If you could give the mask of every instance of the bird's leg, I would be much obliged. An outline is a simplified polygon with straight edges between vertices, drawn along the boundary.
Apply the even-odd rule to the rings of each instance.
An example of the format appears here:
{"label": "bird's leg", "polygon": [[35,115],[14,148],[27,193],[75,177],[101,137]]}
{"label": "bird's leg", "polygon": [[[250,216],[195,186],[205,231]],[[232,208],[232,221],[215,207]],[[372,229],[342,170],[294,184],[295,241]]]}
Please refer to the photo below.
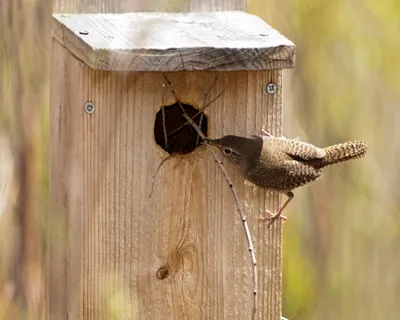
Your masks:
{"label": "bird's leg", "polygon": [[271,216],[268,218],[263,218],[259,217],[263,220],[267,220],[266,219],[270,220],[268,227],[268,229],[277,218],[281,218],[284,221],[286,221],[288,217],[282,216],[283,209],[284,210],[289,203],[294,197],[294,196],[293,192],[286,192],[288,193],[284,193],[289,197],[276,214],[273,214],[269,211],[265,212],[267,213]]}
{"label": "bird's leg", "polygon": [[[270,219],[270,221],[268,225],[268,229],[270,227],[277,218],[282,217],[281,215],[283,211],[290,202],[294,197],[294,196],[293,192],[288,192],[285,194],[289,197],[288,198],[286,201],[276,214],[272,215],[269,219]],[[283,220],[287,220],[286,216],[285,219]]]}
{"label": "bird's leg", "polygon": [[[259,219],[263,221],[268,220],[270,220],[274,215],[275,217],[275,214],[268,210],[265,211],[265,213],[270,217],[261,216],[260,214]],[[286,216],[282,215],[279,216],[279,218],[283,221],[281,222],[285,222],[288,218]]]}
{"label": "bird's leg", "polygon": [[[261,130],[262,135],[269,137],[275,138],[286,139],[287,139],[287,138],[283,136],[277,137],[274,136],[268,132],[263,128]],[[295,138],[292,140],[299,140],[299,137]]]}
{"label": "bird's leg", "polygon": [[[263,128],[261,130],[262,135],[269,137],[276,137],[274,136],[268,132]],[[300,139],[300,137],[295,137],[297,138],[291,138],[291,140],[294,140],[299,141]],[[282,136],[281,137],[277,137],[275,138],[287,139],[286,137]]]}
{"label": "bird's leg", "polygon": [[269,137],[273,137],[273,135],[272,135],[263,128],[261,130],[262,134]]}
{"label": "bird's leg", "polygon": [[[278,214],[279,212],[282,213],[283,207],[275,214],[273,213],[269,210],[268,209],[266,210],[264,216],[263,216],[261,215],[259,216],[259,220],[265,221],[266,220],[270,220],[273,218],[274,220],[279,217],[282,221],[283,222],[285,222],[288,218],[280,213],[278,217]],[[285,207],[290,200],[290,199],[288,199],[285,203],[284,205]],[[265,215],[269,215],[268,216],[267,218]]]}

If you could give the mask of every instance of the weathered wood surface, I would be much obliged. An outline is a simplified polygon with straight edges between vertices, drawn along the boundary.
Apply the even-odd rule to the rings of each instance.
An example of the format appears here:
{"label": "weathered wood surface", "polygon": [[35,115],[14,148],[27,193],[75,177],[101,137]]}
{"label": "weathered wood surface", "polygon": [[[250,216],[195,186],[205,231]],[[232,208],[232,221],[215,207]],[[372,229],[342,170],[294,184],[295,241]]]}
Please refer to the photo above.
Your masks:
{"label": "weathered wood surface", "polygon": [[294,66],[295,45],[267,24],[259,17],[240,11],[229,11],[227,12],[178,13],[138,13],[116,14],[55,14],[53,20],[53,33],[55,38],[81,60],[94,69],[120,71],[170,71],[193,70],[260,70],[289,68]]}
{"label": "weathered wood surface", "polygon": [[73,12],[78,13],[114,13],[146,11],[171,12],[180,12],[189,11],[193,12],[198,11],[211,11],[242,10],[246,10],[247,2],[246,0],[179,0],[175,1],[165,0],[150,0],[146,1],[142,0],[84,0],[54,0],[54,4],[53,8],[54,12],[71,13]]}
{"label": "weathered wood surface", "polygon": [[12,154],[11,147],[10,138],[0,131],[0,164],[1,162],[0,171],[0,217],[14,204],[15,200],[10,200],[13,198],[12,194],[14,186],[15,182],[13,180],[14,162],[14,158]]}
{"label": "weathered wood surface", "polygon": [[[52,111],[51,116],[52,145],[51,178],[52,223],[63,227],[52,229],[50,264],[51,279],[49,309],[50,319],[250,319],[252,304],[252,270],[242,225],[237,215],[230,190],[209,153],[203,146],[184,156],[176,156],[165,163],[157,177],[153,197],[149,199],[152,178],[159,164],[167,155],[154,141],[153,130],[155,115],[162,105],[175,103],[173,95],[159,72],[138,72],[134,73],[95,71],[85,65],[55,41],[53,55]],[[201,106],[206,89],[217,75],[218,79],[210,94],[212,98],[226,87],[225,93],[206,112],[209,118],[209,137],[217,137],[227,134],[249,135],[260,132],[262,126],[273,134],[282,135],[282,70],[252,72],[188,72],[167,74],[183,102]],[[258,319],[279,320],[281,311],[281,227],[278,221],[270,231],[257,217],[267,209],[278,210],[278,195],[272,196],[244,181],[236,168],[225,161],[244,204],[257,255],[259,272]],[[266,93],[265,87],[270,81],[278,84],[278,91],[273,95]],[[157,271],[166,265],[170,272],[164,280],[157,279]],[[84,106],[87,101],[95,102],[95,112],[90,115],[85,113]]]}

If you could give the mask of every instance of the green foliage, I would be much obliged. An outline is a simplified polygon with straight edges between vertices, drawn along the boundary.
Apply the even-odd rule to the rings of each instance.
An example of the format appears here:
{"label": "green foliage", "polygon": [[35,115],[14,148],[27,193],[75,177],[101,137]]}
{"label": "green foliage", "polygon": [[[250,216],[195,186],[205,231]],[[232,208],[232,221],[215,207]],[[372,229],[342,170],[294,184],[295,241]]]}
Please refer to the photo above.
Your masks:
{"label": "green foliage", "polygon": [[284,315],[290,319],[363,319],[397,319],[400,312],[400,306],[397,302],[400,285],[398,244],[400,225],[400,206],[397,187],[400,181],[400,167],[397,162],[400,156],[400,107],[400,65],[398,57],[400,50],[400,2],[395,0],[373,1],[338,0],[334,1],[300,0],[271,0],[267,1],[251,0],[249,10],[260,16],[296,44],[296,66],[294,71],[284,71],[285,79],[285,136],[298,137],[322,146],[347,140],[362,139],[369,143],[369,151],[366,158],[327,169],[323,179],[295,193],[295,198],[288,210],[289,221],[284,225]]}
{"label": "green foliage", "polygon": [[[285,135],[301,138],[322,146],[352,139],[363,139],[368,142],[370,151],[364,159],[327,169],[323,179],[310,186],[295,192],[295,197],[286,213],[290,219],[284,226],[284,315],[289,319],[359,320],[397,319],[400,312],[398,300],[400,289],[400,275],[399,271],[400,205],[397,188],[400,181],[400,167],[397,162],[400,157],[400,107],[400,65],[398,56],[400,52],[400,0],[365,1],[347,0],[325,1],[319,0],[249,0],[249,11],[261,16],[275,28],[295,42],[297,49],[295,70],[285,72]],[[22,23],[12,27],[1,24],[6,16],[9,1],[0,6],[0,33],[1,37],[0,60],[0,130],[10,132],[13,137],[22,129],[16,123],[20,106],[13,104],[22,96],[26,113],[36,113],[39,138],[35,139],[39,162],[38,174],[40,187],[38,193],[39,229],[42,241],[46,241],[47,202],[48,196],[49,104],[47,70],[49,63],[48,50],[42,50],[48,35],[35,31],[32,20],[46,21],[27,11],[24,31],[19,30]],[[10,265],[5,265],[6,253],[14,250],[13,241],[5,242],[6,238],[13,239],[18,232],[11,228],[3,229],[0,262],[0,319],[13,319],[21,316],[18,302],[13,301],[16,288],[9,280],[13,271]],[[103,293],[107,314],[116,319],[135,312],[136,305],[129,309],[120,308],[128,298],[126,291]],[[165,6],[165,11],[179,10],[187,6],[187,1],[176,0]],[[15,85],[20,78],[25,91],[18,93]],[[15,227],[15,221],[5,223],[3,215],[1,223]],[[24,9],[21,4],[14,12]],[[60,230],[60,242],[64,236]]]}

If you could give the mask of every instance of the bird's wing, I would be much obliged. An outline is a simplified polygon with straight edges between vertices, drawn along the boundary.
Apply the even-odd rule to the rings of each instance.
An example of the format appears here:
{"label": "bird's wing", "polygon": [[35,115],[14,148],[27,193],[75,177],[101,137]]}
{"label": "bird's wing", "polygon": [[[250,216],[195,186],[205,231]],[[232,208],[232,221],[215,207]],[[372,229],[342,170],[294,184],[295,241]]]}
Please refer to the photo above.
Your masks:
{"label": "bird's wing", "polygon": [[[304,142],[297,140],[282,138],[274,138],[275,140],[271,143],[275,144],[280,151],[296,159],[303,160],[321,159],[325,157],[326,153],[323,149],[315,146],[309,143]],[[271,138],[266,137],[270,140]]]}
{"label": "bird's wing", "polygon": [[273,164],[261,160],[253,167],[248,170],[247,173],[249,180],[263,187],[278,190],[288,191],[318,179],[322,176],[322,171],[314,168],[306,164],[293,160],[280,159],[282,160]]}

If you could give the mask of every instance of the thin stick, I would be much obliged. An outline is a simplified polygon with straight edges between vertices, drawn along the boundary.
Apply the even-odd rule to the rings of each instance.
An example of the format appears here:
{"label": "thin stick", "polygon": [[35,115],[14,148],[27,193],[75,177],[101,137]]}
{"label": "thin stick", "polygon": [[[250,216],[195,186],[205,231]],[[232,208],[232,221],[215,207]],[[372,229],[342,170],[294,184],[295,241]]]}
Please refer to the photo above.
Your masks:
{"label": "thin stick", "polygon": [[164,138],[165,150],[168,150],[168,137],[166,129],[165,116],[165,102],[164,104],[165,96],[165,86],[163,83],[162,88],[163,86],[162,95],[162,109],[161,107],[162,115],[162,120],[163,128]]}
{"label": "thin stick", "polygon": [[[217,81],[217,77],[215,77],[213,81],[209,87],[205,92],[204,100],[202,110],[204,109],[208,99],[209,93],[216,82]],[[202,126],[202,122],[204,117],[204,113],[202,112],[200,116],[199,124],[199,128],[203,127]],[[200,136],[198,134],[196,141],[196,145],[199,145]],[[188,123],[187,121],[186,123]]]}
{"label": "thin stick", "polygon": [[[240,204],[239,196],[222,162],[219,158],[214,148],[206,144],[207,149],[210,151],[215,161],[220,168],[229,186],[234,198],[241,221],[242,221],[249,248],[250,255],[253,267],[253,281],[254,285],[253,292],[253,306],[252,319],[255,319],[257,308],[257,290],[258,276],[257,263],[256,259],[253,245],[249,228],[247,223],[247,219]],[[200,137],[204,140],[206,137],[196,123],[187,115],[178,98],[169,79],[168,80],[164,73],[164,77],[170,86],[173,93],[181,109],[183,116],[186,120],[197,132]]]}
{"label": "thin stick", "polygon": [[156,177],[163,164],[168,160],[174,156],[172,155],[168,155],[167,157],[162,160],[157,169],[155,174],[154,174],[151,188],[149,196],[149,200],[151,198],[154,190]]}
{"label": "thin stick", "polygon": [[[199,123],[198,127],[199,125],[199,128],[201,128],[203,119],[204,118],[204,114],[202,113],[200,117]],[[200,145],[199,144],[200,137],[201,136],[197,135],[196,142],[196,146]]]}
{"label": "thin stick", "polygon": [[[204,110],[208,107],[215,101],[225,92],[226,88],[223,90],[214,98],[202,108],[193,116],[190,118],[193,120],[199,115],[203,113]],[[175,129],[169,133],[168,133],[167,137],[169,137],[173,134],[179,131],[187,125],[188,125],[188,122],[186,122],[179,127]],[[159,142],[158,140],[157,142]]]}
{"label": "thin stick", "polygon": [[164,137],[165,149],[168,150],[168,138],[166,129],[165,118],[165,110],[164,105],[161,110],[162,111],[162,115],[163,129]]}
{"label": "thin stick", "polygon": [[178,49],[179,51],[180,56],[182,65],[183,66],[183,70],[181,71],[185,71],[186,67],[185,69],[185,64],[184,63],[182,54],[180,50],[181,49]]}
{"label": "thin stick", "polygon": [[167,161],[177,154],[181,154],[184,149],[188,146],[193,139],[193,137],[191,137],[191,138],[188,142],[184,147],[182,147],[180,151],[173,154],[168,155],[167,157],[162,160],[157,169],[155,174],[153,175],[152,179],[153,179],[151,188],[149,196],[149,199],[151,199],[154,190],[156,178],[161,168],[164,164]]}
{"label": "thin stick", "polygon": [[203,108],[205,108],[205,104],[206,105],[209,94],[209,92],[210,92],[212,88],[215,84],[218,78],[219,77],[215,77],[213,81],[210,85],[208,89],[205,91],[205,95],[203,104]]}
{"label": "thin stick", "polygon": [[[257,307],[257,290],[258,276],[257,263],[256,259],[253,245],[249,228],[247,223],[247,219],[241,207],[239,197],[237,192],[222,162],[219,158],[214,148],[206,144],[207,149],[210,151],[213,156],[215,161],[219,166],[230,188],[237,206],[238,211],[241,220],[243,224],[245,233],[247,240],[252,263],[253,267],[253,282],[254,286],[253,291],[254,298],[253,305],[253,310],[252,319],[256,319],[255,318]],[[201,137],[202,139],[206,139],[200,128],[190,118],[186,113],[183,113],[183,117],[189,122]]]}

